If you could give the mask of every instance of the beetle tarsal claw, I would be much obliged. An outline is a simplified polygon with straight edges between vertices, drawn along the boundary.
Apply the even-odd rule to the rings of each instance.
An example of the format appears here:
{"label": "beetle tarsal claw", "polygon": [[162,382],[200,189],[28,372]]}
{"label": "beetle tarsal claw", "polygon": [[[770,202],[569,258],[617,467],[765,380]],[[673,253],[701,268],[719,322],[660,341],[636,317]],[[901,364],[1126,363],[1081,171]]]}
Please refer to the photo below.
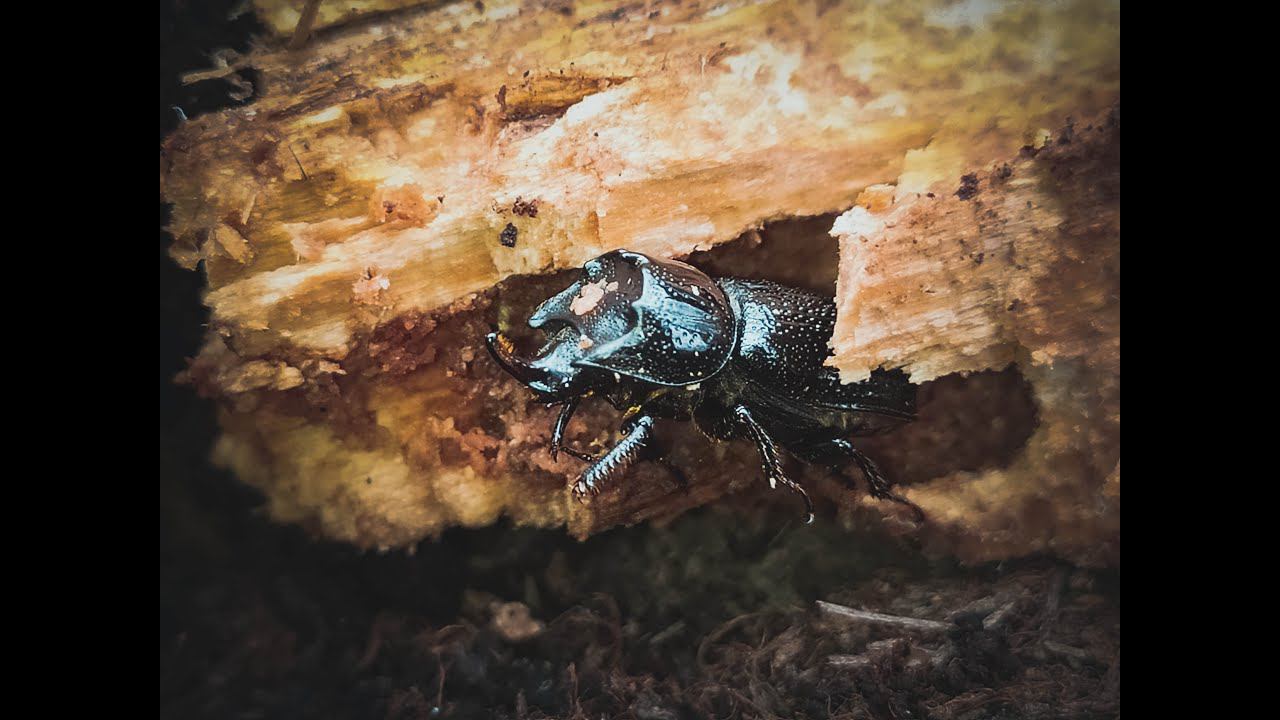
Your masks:
{"label": "beetle tarsal claw", "polygon": [[572,493],[577,500],[581,503],[585,503],[589,494],[592,497],[598,496],[600,492],[600,488],[594,484],[589,484],[580,477],[574,484],[572,488]]}

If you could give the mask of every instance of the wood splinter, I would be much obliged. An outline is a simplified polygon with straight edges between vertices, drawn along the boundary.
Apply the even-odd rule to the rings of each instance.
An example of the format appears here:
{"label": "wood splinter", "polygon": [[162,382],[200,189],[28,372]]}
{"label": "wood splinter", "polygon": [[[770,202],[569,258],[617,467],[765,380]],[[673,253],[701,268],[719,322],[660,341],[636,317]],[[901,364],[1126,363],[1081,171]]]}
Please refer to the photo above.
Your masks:
{"label": "wood splinter", "polygon": [[950,630],[955,626],[949,623],[910,617],[887,614],[851,608],[838,604],[821,601],[816,601],[818,610],[829,615],[866,623],[892,626],[915,632],[945,632]]}

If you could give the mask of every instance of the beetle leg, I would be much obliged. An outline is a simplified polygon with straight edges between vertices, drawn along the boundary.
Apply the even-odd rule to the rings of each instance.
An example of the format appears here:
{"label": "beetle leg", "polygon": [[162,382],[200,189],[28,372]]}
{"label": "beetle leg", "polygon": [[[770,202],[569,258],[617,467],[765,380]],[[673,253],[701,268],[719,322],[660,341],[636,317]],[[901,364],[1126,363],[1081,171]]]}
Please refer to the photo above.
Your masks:
{"label": "beetle leg", "polygon": [[925,519],[924,512],[919,506],[902,496],[892,491],[891,485],[874,462],[847,440],[837,438],[824,445],[809,449],[809,452],[801,454],[811,456],[818,462],[832,454],[837,457],[851,459],[857,464],[868,481],[869,492],[874,498],[890,500],[910,507],[918,523]]}
{"label": "beetle leg", "polygon": [[599,488],[603,483],[621,478],[630,466],[636,462],[652,435],[654,420],[650,415],[639,415],[623,425],[625,430],[629,429],[628,434],[611,449],[584,471],[573,487],[573,495],[580,500],[588,493],[595,495],[599,493]]}
{"label": "beetle leg", "polygon": [[[650,461],[661,466],[667,470],[680,487],[687,489],[690,484],[686,473],[665,457],[665,450],[657,445],[647,442],[637,455],[633,462]],[[621,426],[621,430],[624,435],[629,435],[642,418],[651,423],[651,416],[638,414],[639,408],[633,408],[631,412],[625,417]],[[559,449],[572,456],[587,462],[596,462],[601,456],[589,455],[563,445]]]}
{"label": "beetle leg", "polygon": [[775,488],[779,483],[802,496],[806,511],[806,525],[814,520],[814,509],[810,498],[802,486],[787,477],[784,471],[781,453],[776,443],[758,423],[751,414],[747,407],[739,405],[734,408],[734,414],[740,424],[756,445],[762,461],[762,468],[771,488]]}
{"label": "beetle leg", "polygon": [[[566,427],[581,401],[581,397],[575,396],[564,402],[554,425],[551,440],[550,453],[553,461],[557,460],[562,444]],[[566,452],[570,451],[565,447]]]}
{"label": "beetle leg", "polygon": [[582,461],[595,462],[600,456],[582,452],[567,446],[563,445],[564,433],[571,418],[580,403],[582,396],[578,396],[569,399],[562,404],[562,408],[554,426],[551,441],[550,453],[553,461],[557,460],[559,452],[563,452]]}
{"label": "beetle leg", "polygon": [[841,441],[846,443],[851,451],[850,455],[859,466],[868,482],[871,495],[876,498],[890,500],[909,507],[912,511],[917,522],[923,522],[925,518],[924,512],[918,505],[904,497],[892,491],[890,483],[883,475],[876,464],[867,456],[859,451],[846,441]]}
{"label": "beetle leg", "polygon": [[595,462],[600,459],[601,455],[594,455],[577,450],[568,446],[560,447],[560,451],[561,451],[581,461],[588,462]]}
{"label": "beetle leg", "polygon": [[555,422],[551,439],[550,453],[553,461],[557,459],[563,440],[564,433],[568,423],[576,410],[582,398],[576,396],[569,399],[563,404],[560,412]]}

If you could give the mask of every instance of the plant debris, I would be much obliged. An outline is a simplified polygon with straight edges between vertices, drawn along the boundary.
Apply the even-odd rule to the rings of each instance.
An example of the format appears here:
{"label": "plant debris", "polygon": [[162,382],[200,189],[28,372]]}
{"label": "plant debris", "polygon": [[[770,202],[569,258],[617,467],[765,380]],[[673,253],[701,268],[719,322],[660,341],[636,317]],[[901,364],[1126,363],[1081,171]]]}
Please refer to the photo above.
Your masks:
{"label": "plant debris", "polygon": [[538,214],[539,199],[527,201],[518,196],[512,205],[512,212],[517,215],[532,218],[536,218]]}
{"label": "plant debris", "polygon": [[499,239],[501,244],[506,247],[513,247],[517,244],[518,230],[515,225],[511,223],[507,223],[503,230],[501,231]]}
{"label": "plant debris", "polygon": [[979,182],[976,172],[962,176],[960,188],[953,194],[961,200],[969,200],[978,194]]}
{"label": "plant debris", "polygon": [[222,564],[191,563],[194,546],[162,567],[162,717],[274,717],[325,714],[384,718],[845,718],[1105,718],[1119,713],[1119,577],[1039,559],[967,569],[930,561],[892,538],[852,534],[837,527],[788,525],[782,503],[769,511],[706,509],[686,514],[667,527],[629,527],[576,543],[559,533],[502,527],[447,533],[439,542],[422,544],[415,553],[361,554],[344,545],[308,540],[300,531],[230,514],[213,521]]}

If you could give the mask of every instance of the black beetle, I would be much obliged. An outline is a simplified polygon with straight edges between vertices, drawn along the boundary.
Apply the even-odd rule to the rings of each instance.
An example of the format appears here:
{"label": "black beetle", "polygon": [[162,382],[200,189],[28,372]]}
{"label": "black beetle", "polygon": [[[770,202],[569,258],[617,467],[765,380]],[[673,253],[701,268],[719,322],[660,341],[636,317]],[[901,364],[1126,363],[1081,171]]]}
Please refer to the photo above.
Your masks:
{"label": "black beetle", "polygon": [[[875,370],[866,381],[842,385],[835,369],[824,365],[836,315],[832,299],[772,282],[724,278],[715,280],[688,264],[619,249],[586,262],[583,278],[541,304],[529,319],[529,326],[543,329],[549,339],[531,360],[518,356],[510,340],[497,331],[487,335],[487,346],[499,365],[550,404],[562,406],[550,440],[553,459],[561,450],[591,464],[573,485],[576,498],[598,493],[601,484],[621,477],[636,460],[655,459],[652,438],[655,419],[692,420],[703,433],[717,441],[746,437],[755,443],[771,488],[781,484],[802,495],[809,523],[813,519],[812,503],[804,489],[785,475],[781,447],[808,462],[836,468],[855,462],[869,481],[871,495],[909,505],[920,519],[921,508],[893,492],[876,465],[846,438],[883,432],[915,418],[916,388],[901,370]],[[582,398],[597,393],[625,412],[622,428],[625,437],[603,456],[593,456],[562,446],[564,430]]]}

